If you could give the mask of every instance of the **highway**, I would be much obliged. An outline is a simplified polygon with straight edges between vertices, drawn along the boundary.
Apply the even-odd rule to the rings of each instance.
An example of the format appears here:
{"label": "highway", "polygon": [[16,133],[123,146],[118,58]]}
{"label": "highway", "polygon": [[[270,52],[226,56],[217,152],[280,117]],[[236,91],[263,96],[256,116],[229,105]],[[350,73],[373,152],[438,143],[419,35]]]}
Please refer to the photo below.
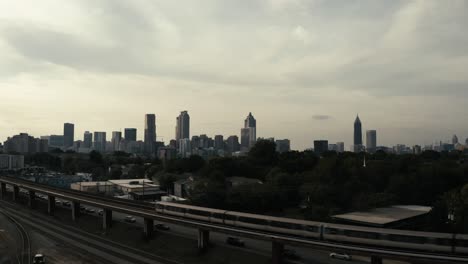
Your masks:
{"label": "highway", "polygon": [[298,237],[287,236],[282,234],[268,233],[260,231],[243,229],[239,228],[209,223],[201,221],[169,216],[165,215],[157,214],[153,208],[147,209],[142,206],[134,205],[126,201],[108,198],[104,199],[91,195],[67,191],[36,184],[15,179],[2,177],[0,181],[33,191],[53,196],[64,200],[77,201],[84,204],[98,208],[103,208],[129,215],[171,223],[188,227],[205,229],[214,232],[267,241],[273,241],[287,245],[291,245],[303,247],[311,247],[315,248],[351,252],[358,254],[379,256],[391,259],[407,259],[431,262],[439,261],[451,263],[461,262],[466,263],[468,258],[442,255],[435,255],[432,253],[426,253],[386,249],[364,246],[338,244],[324,241],[311,240]]}

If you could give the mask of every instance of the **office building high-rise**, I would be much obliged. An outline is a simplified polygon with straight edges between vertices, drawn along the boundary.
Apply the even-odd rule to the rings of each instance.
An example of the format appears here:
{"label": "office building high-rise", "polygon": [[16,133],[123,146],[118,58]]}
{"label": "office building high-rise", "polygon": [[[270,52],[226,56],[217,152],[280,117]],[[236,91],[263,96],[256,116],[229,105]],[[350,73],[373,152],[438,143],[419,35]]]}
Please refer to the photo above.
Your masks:
{"label": "office building high-rise", "polygon": [[241,138],[240,147],[241,151],[246,152],[248,152],[250,149],[250,137],[252,133],[251,134],[251,129],[254,129],[252,128],[242,128],[241,131]]}
{"label": "office building high-rise", "polygon": [[335,150],[339,153],[343,153],[344,151],[344,142],[337,142],[336,145],[336,149],[338,150]]}
{"label": "office building high-rise", "polygon": [[229,136],[226,141],[226,150],[230,153],[232,153],[240,151],[240,145],[238,136],[234,136]]}
{"label": "office building high-rise", "polygon": [[137,141],[137,129],[135,128],[125,128],[124,131],[124,137],[126,141],[131,142]]}
{"label": "office building high-rise", "polygon": [[459,143],[459,141],[457,135],[453,135],[452,140],[452,144],[455,145]]}
{"label": "office building high-rise", "polygon": [[314,150],[317,155],[320,155],[325,152],[328,151],[328,140],[315,140],[314,143]]}
{"label": "office building high-rise", "polygon": [[366,147],[368,152],[372,153],[376,151],[377,145],[377,137],[376,130],[367,130],[366,133]]}
{"label": "office building high-rise", "polygon": [[253,116],[251,112],[250,112],[246,119],[245,118],[244,128],[256,128],[256,120]]}
{"label": "office building high-rise", "polygon": [[88,131],[85,131],[84,136],[83,144],[83,148],[88,148],[88,149],[92,147],[93,139],[93,134]]}
{"label": "office building high-rise", "polygon": [[256,120],[253,116],[251,112],[250,112],[244,122],[244,127],[241,131],[241,151],[245,152],[250,150],[255,144],[257,139],[256,136]]}
{"label": "office building high-rise", "polygon": [[362,137],[362,125],[359,116],[357,116],[354,123],[354,145],[361,145],[363,144]]}
{"label": "office building high-rise", "polygon": [[285,139],[281,140],[276,140],[276,151],[280,153],[289,152],[290,150],[290,140],[288,139]]}
{"label": "office building high-rise", "polygon": [[155,150],[154,149],[154,145],[156,141],[156,118],[155,114],[146,114],[145,119],[145,131],[144,138],[145,148],[145,152],[148,154],[153,154]]}
{"label": "office building high-rise", "polygon": [[182,111],[178,117],[176,119],[176,141],[179,142],[181,138],[182,139],[190,139],[190,117],[187,111]]}
{"label": "office building high-rise", "polygon": [[120,151],[122,150],[120,146],[121,145],[122,137],[122,132],[118,131],[114,131],[113,133],[112,131],[112,137],[111,141],[112,145],[112,150],[115,151]]}
{"label": "office building high-rise", "polygon": [[64,142],[63,146],[66,148],[69,148],[73,146],[74,138],[74,124],[70,123],[65,123],[64,126],[64,130],[63,134],[64,138]]}
{"label": "office building high-rise", "polygon": [[188,138],[183,138],[185,139],[180,139],[179,143],[179,154],[182,156],[180,157],[186,158],[190,156],[192,152],[191,143],[190,139]]}
{"label": "office building high-rise", "polygon": [[354,138],[353,142],[352,151],[357,153],[363,151],[364,147],[363,148],[362,129],[362,125],[359,116],[357,116],[354,123]]}
{"label": "office building high-rise", "polygon": [[224,140],[223,135],[215,135],[214,140],[214,146],[215,150],[224,150]]}
{"label": "office building high-rise", "polygon": [[106,132],[94,132],[94,136],[93,149],[100,152],[105,152],[106,150],[107,141],[106,140]]}

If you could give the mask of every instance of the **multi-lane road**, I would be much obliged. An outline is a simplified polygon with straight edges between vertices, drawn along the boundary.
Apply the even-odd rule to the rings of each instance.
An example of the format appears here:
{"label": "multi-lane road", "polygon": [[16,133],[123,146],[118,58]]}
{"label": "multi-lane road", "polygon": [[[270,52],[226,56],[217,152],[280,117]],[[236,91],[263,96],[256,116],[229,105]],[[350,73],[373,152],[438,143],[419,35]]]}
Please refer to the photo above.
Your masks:
{"label": "multi-lane road", "polygon": [[[229,245],[226,242],[228,236],[225,234],[213,232],[210,235],[210,239],[211,243],[220,244],[252,253],[259,254],[266,256],[271,256],[271,243],[265,241],[246,238],[241,238],[245,243],[245,247],[237,247]],[[297,253],[298,258],[293,261],[299,263],[314,263],[318,264],[325,263],[351,263],[335,259],[330,259],[329,255],[332,251],[324,251],[301,247],[288,247]],[[195,237],[199,234],[197,229],[178,225],[169,225],[170,230],[166,231],[157,230],[157,232],[164,232],[190,239]],[[143,229],[144,219],[140,217],[134,217],[136,223],[128,223],[126,219],[128,215],[118,212],[113,212],[113,221],[121,222],[125,224],[138,226]],[[100,217],[99,212],[103,210],[96,207],[84,205],[84,208],[89,210],[83,210],[82,213],[95,216],[96,217]],[[354,256],[352,263],[360,264],[369,262],[369,258],[366,257]],[[60,199],[56,201],[57,206],[65,210],[69,210],[70,207],[62,205],[68,201]],[[47,199],[47,196],[41,196],[42,200]],[[395,263],[397,262],[388,261],[385,263]]]}
{"label": "multi-lane road", "polygon": [[[17,215],[22,221],[26,221],[26,224],[43,231],[53,232],[52,235],[66,242],[72,243],[75,245],[80,245],[80,241],[84,240],[83,235],[83,231],[74,230],[72,235],[64,232],[71,230],[65,227],[57,229],[61,224],[59,223],[53,223],[50,227],[45,229],[40,223],[47,222],[48,217],[22,207],[16,207]],[[238,250],[245,251],[254,254],[258,254],[267,257],[271,256],[271,243],[264,241],[252,239],[243,239],[245,242],[245,247],[237,247],[226,244],[227,235],[219,233],[213,232],[209,235],[211,243]],[[299,259],[289,260],[296,263],[325,264],[332,264],[351,263],[346,261],[330,259],[328,251],[313,250],[309,248],[294,247],[290,248],[297,252]],[[192,239],[197,236],[198,229],[177,225],[169,225],[170,231],[165,231],[157,230],[157,232],[161,232],[178,237],[188,239]],[[94,249],[83,246],[85,250],[99,256],[104,254],[106,260],[114,260],[110,263],[121,263],[116,260],[123,258],[119,254],[123,251],[121,247],[117,247],[116,251],[105,252],[100,252],[102,249],[101,245],[102,241],[97,240]],[[113,212],[113,221],[126,225],[138,227],[143,229],[144,221],[142,217],[135,217],[136,223],[128,223],[125,219],[128,215],[117,212]],[[93,206],[83,205],[88,211],[83,210],[82,213],[95,217],[94,221],[101,221],[99,213],[101,209]],[[68,211],[70,207],[63,204],[69,201],[62,199],[56,199],[57,210]],[[368,258],[362,258],[355,256],[352,263],[359,264],[368,263]],[[38,194],[38,201],[47,202],[47,196]],[[26,199],[27,192],[20,190],[20,194]],[[117,259],[111,257],[115,252],[119,253]],[[8,206],[15,206],[9,202]],[[31,217],[32,213],[36,217]],[[38,220],[42,222],[33,222]]]}

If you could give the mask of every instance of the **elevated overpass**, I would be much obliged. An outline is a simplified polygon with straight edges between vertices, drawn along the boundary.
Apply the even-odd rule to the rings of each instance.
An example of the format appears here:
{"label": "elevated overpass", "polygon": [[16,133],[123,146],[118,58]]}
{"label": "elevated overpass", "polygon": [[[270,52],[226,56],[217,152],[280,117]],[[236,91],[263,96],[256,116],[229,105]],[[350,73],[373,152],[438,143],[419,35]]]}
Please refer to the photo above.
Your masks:
{"label": "elevated overpass", "polygon": [[12,186],[13,192],[13,200],[18,200],[20,188],[28,191],[28,205],[34,210],[36,203],[36,193],[40,193],[48,196],[48,214],[54,215],[56,197],[71,202],[72,219],[77,221],[80,216],[80,205],[84,204],[104,209],[102,224],[103,229],[109,229],[112,225],[112,212],[114,211],[143,218],[145,236],[152,237],[154,230],[154,220],[185,226],[198,229],[198,246],[199,250],[205,250],[209,243],[209,232],[215,232],[267,241],[272,242],[272,260],[274,264],[281,263],[284,245],[305,246],[314,248],[348,252],[354,254],[370,256],[373,263],[377,264],[382,263],[382,259],[391,259],[423,263],[468,263],[468,256],[446,255],[436,254],[430,251],[425,252],[411,250],[407,251],[370,246],[356,245],[315,240],[256,230],[237,228],[220,224],[216,224],[179,217],[170,216],[157,213],[154,207],[148,204],[90,194],[77,191],[61,189],[16,178],[1,176],[0,181],[0,197],[4,199],[8,185]]}

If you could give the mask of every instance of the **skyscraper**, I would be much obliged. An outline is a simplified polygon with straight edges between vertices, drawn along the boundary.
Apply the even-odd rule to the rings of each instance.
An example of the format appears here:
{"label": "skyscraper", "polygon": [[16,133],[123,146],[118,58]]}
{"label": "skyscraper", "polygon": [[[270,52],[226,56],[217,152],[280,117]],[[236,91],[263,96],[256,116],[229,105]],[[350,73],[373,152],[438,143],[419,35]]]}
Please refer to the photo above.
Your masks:
{"label": "skyscraper", "polygon": [[93,134],[88,131],[85,131],[84,135],[83,146],[84,148],[88,148],[88,149],[92,147],[93,138]]}
{"label": "skyscraper", "polygon": [[244,122],[244,127],[241,131],[241,151],[248,151],[255,145],[256,141],[256,120],[253,116],[251,112],[250,112]]}
{"label": "skyscraper", "polygon": [[145,152],[148,154],[153,154],[154,152],[154,145],[156,141],[156,119],[155,114],[146,114],[145,119],[145,132],[144,136]]}
{"label": "skyscraper", "polygon": [[65,123],[64,126],[64,146],[65,148],[69,148],[73,146],[74,138],[74,124],[69,123]]}
{"label": "skyscraper", "polygon": [[223,135],[215,135],[214,140],[214,146],[215,150],[224,150],[224,140]]}
{"label": "skyscraper", "polygon": [[238,152],[240,149],[239,139],[237,135],[236,137],[235,135],[233,136],[229,136],[227,140],[226,139],[227,151],[231,153]]}
{"label": "skyscraper", "polygon": [[344,142],[338,142],[336,143],[337,147],[337,152],[341,153],[344,152]]}
{"label": "skyscraper", "polygon": [[280,153],[282,153],[290,151],[290,140],[288,139],[285,139],[281,140],[276,140],[276,151]]}
{"label": "skyscraper", "polygon": [[106,136],[106,132],[94,132],[94,136],[93,149],[100,152],[105,152],[106,150],[106,143],[107,145]]}
{"label": "skyscraper", "polygon": [[377,145],[377,139],[376,130],[369,130],[367,131],[366,132],[366,145],[367,151],[372,153],[375,152]]}
{"label": "skyscraper", "polygon": [[354,152],[358,152],[362,151],[363,147],[362,132],[362,125],[358,115],[354,123],[354,133],[353,150]]}
{"label": "skyscraper", "polygon": [[457,135],[453,135],[452,140],[452,144],[455,145],[459,143],[459,141]]}
{"label": "skyscraper", "polygon": [[314,143],[314,150],[317,155],[320,155],[325,152],[328,151],[328,140],[315,140]]}
{"label": "skyscraper", "polygon": [[124,136],[125,140],[129,142],[132,142],[137,140],[137,129],[135,128],[125,128],[124,133],[125,133]]}
{"label": "skyscraper", "polygon": [[185,158],[190,156],[192,151],[191,144],[191,142],[189,138],[183,138],[185,139],[180,139],[179,143],[179,153],[181,156],[181,157]]}
{"label": "skyscraper", "polygon": [[246,119],[245,118],[245,123],[244,128],[256,128],[256,120],[253,116],[251,112],[250,112]]}
{"label": "skyscraper", "polygon": [[114,131],[113,133],[112,131],[112,139],[111,139],[113,151],[121,151],[120,145],[122,140],[122,132],[118,131]]}
{"label": "skyscraper", "polygon": [[187,111],[182,111],[176,120],[176,141],[178,142],[182,139],[189,139],[190,137],[190,117]]}

